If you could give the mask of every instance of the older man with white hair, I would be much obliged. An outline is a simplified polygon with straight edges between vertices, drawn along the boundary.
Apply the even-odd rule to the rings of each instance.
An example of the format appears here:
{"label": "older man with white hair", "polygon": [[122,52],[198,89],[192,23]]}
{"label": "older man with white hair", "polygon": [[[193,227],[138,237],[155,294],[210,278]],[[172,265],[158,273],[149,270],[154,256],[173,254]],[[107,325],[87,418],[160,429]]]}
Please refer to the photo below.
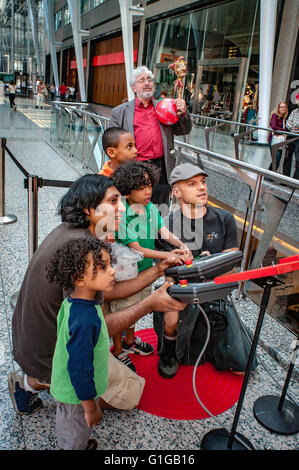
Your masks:
{"label": "older man with white hair", "polygon": [[132,89],[135,95],[134,99],[130,101],[113,108],[111,115],[110,126],[122,127],[135,136],[135,143],[137,150],[137,160],[142,161],[146,161],[156,166],[160,171],[160,177],[158,185],[153,189],[152,202],[156,204],[168,204],[170,191],[169,180],[169,175],[175,165],[174,135],[182,135],[189,134],[192,126],[190,116],[187,110],[185,100],[181,99],[175,99],[179,119],[174,125],[164,125],[159,122],[156,115],[155,108],[158,101],[153,99],[154,93],[154,78],[152,73],[146,66],[141,66],[133,71],[132,77],[130,83]]}

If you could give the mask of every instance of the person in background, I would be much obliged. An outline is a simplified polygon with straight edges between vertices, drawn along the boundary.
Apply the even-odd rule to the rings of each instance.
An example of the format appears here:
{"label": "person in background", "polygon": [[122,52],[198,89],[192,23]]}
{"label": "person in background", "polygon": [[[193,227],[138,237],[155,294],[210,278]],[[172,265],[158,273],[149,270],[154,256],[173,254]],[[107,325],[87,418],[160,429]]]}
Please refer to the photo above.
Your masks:
{"label": "person in background", "polygon": [[51,96],[51,100],[54,101],[55,96],[56,92],[56,88],[54,83],[52,83],[50,89]]}
{"label": "person in background", "polygon": [[[283,170],[283,174],[289,177],[291,172],[292,158],[294,152],[295,154],[295,169],[294,173],[292,177],[295,179],[299,179],[299,138],[288,145],[288,151],[285,158]],[[286,126],[290,132],[294,132],[294,136],[288,136],[288,139],[296,137],[299,137],[299,92],[296,96],[296,101],[297,107],[290,114],[289,118],[287,119]]]}
{"label": "person in background", "polygon": [[59,92],[60,98],[61,101],[65,101],[66,98],[67,88],[64,83],[63,81],[59,88]]}
{"label": "person in background", "polygon": [[75,89],[73,85],[72,84],[69,88],[69,99],[75,101]]}
{"label": "person in background", "polygon": [[16,90],[16,86],[13,80],[12,79],[9,83],[9,93],[10,109],[14,109],[14,111],[16,111],[15,96]]}
{"label": "person in background", "polygon": [[167,98],[168,94],[166,90],[163,90],[160,92],[159,99],[162,99]]}
{"label": "person in background", "polygon": [[36,110],[40,106],[41,109],[43,109],[43,105],[45,96],[49,93],[48,92],[44,83],[43,82],[41,79],[37,87],[37,95]]}
{"label": "person in background", "polygon": [[103,166],[103,168],[97,173],[109,177],[111,177],[117,167],[123,163],[129,162],[136,159],[137,154],[137,150],[135,144],[134,137],[128,132],[124,129],[116,127],[111,127],[106,129],[103,135],[102,140],[102,145],[105,152],[109,159]]}
{"label": "person in background", "polygon": [[[268,141],[270,146],[275,144],[279,142],[283,142],[285,139],[285,135],[276,133],[275,131],[286,131],[286,122],[288,114],[288,107],[286,102],[280,102],[276,107],[271,114],[270,123],[271,128],[274,132],[269,135]],[[277,171],[280,163],[282,152],[282,148],[276,152],[276,171]],[[272,161],[268,169],[272,171]]]}

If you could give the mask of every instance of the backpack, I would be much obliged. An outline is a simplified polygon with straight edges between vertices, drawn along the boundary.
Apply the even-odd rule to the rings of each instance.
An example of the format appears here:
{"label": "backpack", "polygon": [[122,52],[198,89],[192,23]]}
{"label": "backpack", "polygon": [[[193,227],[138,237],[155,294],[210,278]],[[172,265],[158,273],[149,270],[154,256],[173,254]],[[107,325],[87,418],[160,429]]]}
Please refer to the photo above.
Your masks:
{"label": "backpack", "polygon": [[[231,369],[237,371],[245,371],[251,347],[251,342],[245,332],[238,315],[231,301],[227,298],[220,301],[200,304],[208,318],[210,325],[210,338],[205,352],[201,359],[200,363],[210,362],[215,366],[216,370],[222,371],[226,371]],[[188,349],[180,361],[181,364],[190,365],[194,365],[198,358],[206,341],[207,329],[206,320],[198,307],[199,313],[190,339],[190,343]],[[258,363],[255,357],[251,368],[253,370],[257,367]]]}

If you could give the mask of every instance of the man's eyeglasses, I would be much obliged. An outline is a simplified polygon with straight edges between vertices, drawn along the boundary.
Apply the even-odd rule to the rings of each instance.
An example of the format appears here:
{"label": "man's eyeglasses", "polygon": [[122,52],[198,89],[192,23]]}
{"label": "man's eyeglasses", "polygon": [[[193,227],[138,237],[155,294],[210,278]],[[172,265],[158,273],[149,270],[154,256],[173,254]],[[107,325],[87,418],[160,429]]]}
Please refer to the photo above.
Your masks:
{"label": "man's eyeglasses", "polygon": [[146,82],[151,83],[153,82],[153,79],[149,77],[145,77],[147,78],[142,78],[138,80],[136,80],[136,83],[142,84]]}

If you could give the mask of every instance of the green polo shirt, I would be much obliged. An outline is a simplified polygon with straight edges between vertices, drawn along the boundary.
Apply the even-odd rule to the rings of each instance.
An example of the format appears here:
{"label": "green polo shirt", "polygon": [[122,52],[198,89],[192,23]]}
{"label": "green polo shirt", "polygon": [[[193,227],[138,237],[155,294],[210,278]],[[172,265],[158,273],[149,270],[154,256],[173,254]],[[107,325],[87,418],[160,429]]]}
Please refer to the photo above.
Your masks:
{"label": "green polo shirt", "polygon": [[[151,202],[146,206],[144,206],[145,211],[144,215],[135,212],[133,205],[131,207],[126,200],[126,211],[121,221],[118,233],[116,235],[116,241],[125,245],[127,245],[133,242],[138,242],[142,247],[154,250],[155,248],[155,240],[157,237],[158,231],[163,227],[164,223],[159,211],[155,205]],[[138,262],[138,271],[140,272],[152,266],[153,264],[153,259],[149,258],[144,258],[142,261]]]}

